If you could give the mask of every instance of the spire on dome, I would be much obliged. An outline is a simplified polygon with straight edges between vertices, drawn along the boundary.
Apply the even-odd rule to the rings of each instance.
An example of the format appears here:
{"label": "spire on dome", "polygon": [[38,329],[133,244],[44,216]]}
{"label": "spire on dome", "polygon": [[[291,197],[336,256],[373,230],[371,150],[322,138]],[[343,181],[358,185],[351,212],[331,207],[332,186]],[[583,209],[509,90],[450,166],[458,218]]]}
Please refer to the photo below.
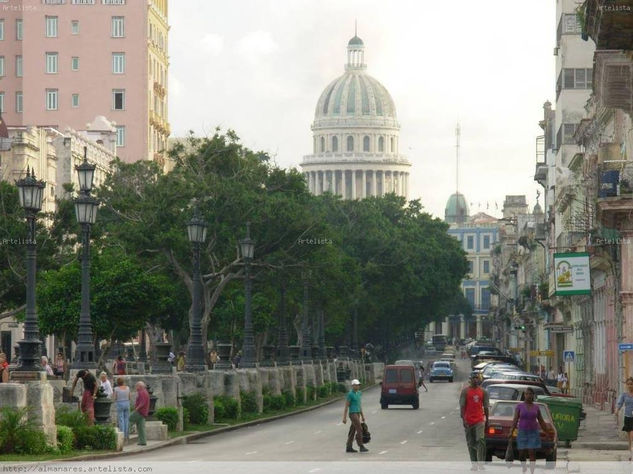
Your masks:
{"label": "spire on dome", "polygon": [[345,70],[353,69],[364,69],[367,67],[364,63],[364,44],[361,38],[357,37],[357,22],[355,22],[355,33],[354,37],[349,40],[347,50],[348,48],[348,61]]}

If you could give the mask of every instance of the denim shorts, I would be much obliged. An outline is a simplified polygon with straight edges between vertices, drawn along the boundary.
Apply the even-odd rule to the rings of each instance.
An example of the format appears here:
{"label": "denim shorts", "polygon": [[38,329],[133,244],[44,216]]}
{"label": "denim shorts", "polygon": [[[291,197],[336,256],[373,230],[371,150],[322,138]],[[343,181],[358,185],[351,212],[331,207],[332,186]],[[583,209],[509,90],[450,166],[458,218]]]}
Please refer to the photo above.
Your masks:
{"label": "denim shorts", "polygon": [[538,429],[536,430],[519,430],[517,437],[517,450],[536,449],[541,448],[540,433]]}

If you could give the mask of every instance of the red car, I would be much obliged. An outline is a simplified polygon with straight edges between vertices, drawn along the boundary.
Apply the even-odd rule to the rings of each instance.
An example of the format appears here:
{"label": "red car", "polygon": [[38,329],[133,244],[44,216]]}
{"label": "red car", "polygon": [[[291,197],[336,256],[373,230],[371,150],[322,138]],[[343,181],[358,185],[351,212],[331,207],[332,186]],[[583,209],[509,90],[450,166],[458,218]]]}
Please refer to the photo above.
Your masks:
{"label": "red car", "polygon": [[[505,459],[508,440],[516,406],[522,402],[507,400],[499,400],[494,405],[489,416],[489,422],[485,433],[486,449],[486,461],[492,461],[493,455],[501,459]],[[547,405],[543,403],[534,402],[539,408],[544,421],[551,431],[545,432],[539,427],[541,442],[541,448],[536,450],[536,457],[539,459],[545,458],[547,467],[550,468],[555,467],[557,455],[557,432],[551,414]],[[516,432],[513,439],[515,459],[518,459],[518,452],[516,448]]]}
{"label": "red car", "polygon": [[418,386],[415,368],[413,365],[387,365],[385,368],[382,382],[380,402],[382,409],[387,409],[389,405],[412,405],[413,409],[419,409],[419,399]]}

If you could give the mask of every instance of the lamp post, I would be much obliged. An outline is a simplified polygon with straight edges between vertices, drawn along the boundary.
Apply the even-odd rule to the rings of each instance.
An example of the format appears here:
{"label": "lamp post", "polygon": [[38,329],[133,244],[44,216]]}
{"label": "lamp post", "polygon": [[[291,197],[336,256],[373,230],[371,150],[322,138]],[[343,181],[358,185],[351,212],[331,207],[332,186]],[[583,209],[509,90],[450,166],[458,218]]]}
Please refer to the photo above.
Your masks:
{"label": "lamp post", "polygon": [[200,250],[201,246],[206,240],[207,224],[198,216],[198,212],[196,207],[193,218],[187,223],[188,236],[193,248],[193,277],[192,320],[190,327],[190,336],[188,345],[185,369],[189,372],[201,372],[206,370],[205,358],[202,337],[201,321],[202,313],[201,303],[202,291],[202,285],[200,267]]}
{"label": "lamp post", "polygon": [[256,366],[256,358],[254,340],[254,335],[252,319],[251,300],[252,284],[250,274],[250,265],[254,255],[255,241],[250,238],[250,223],[247,223],[247,236],[239,241],[242,256],[245,266],[245,315],[242,357],[240,363],[240,367],[247,368],[252,368]]}
{"label": "lamp post", "polygon": [[302,330],[302,338],[301,357],[303,361],[309,361],[312,359],[309,320],[309,279],[311,275],[310,270],[304,270],[302,277],[304,286],[303,305]]}
{"label": "lamp post", "polygon": [[89,195],[93,186],[93,182],[96,166],[87,162],[87,147],[84,147],[84,161],[76,167],[81,192],[75,202],[76,219],[82,228],[82,243],[83,247],[82,256],[81,303],[80,317],[78,333],[78,343],[76,348],[75,359],[72,366],[75,369],[96,369],[96,363],[90,309],[90,226],[95,223],[98,205],[98,201]]}
{"label": "lamp post", "polygon": [[35,224],[37,213],[41,210],[43,193],[46,183],[35,178],[35,174],[27,169],[27,176],[17,181],[20,203],[26,213],[28,229],[28,238],[26,244],[26,266],[27,270],[26,309],[24,325],[24,339],[18,342],[19,348],[19,361],[16,371],[40,371],[40,366],[39,358],[41,342],[39,338],[39,333],[36,309],[36,289],[35,285],[36,275],[36,257]]}

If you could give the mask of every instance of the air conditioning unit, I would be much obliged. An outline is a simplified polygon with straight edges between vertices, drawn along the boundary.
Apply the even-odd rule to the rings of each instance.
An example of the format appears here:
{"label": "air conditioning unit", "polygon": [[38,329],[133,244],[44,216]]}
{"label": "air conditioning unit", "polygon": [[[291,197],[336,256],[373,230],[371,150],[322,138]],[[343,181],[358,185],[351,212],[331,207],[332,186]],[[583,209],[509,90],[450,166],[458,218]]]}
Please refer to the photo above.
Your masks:
{"label": "air conditioning unit", "polygon": [[554,56],[558,56],[559,51],[559,47],[555,47],[553,51]]}

